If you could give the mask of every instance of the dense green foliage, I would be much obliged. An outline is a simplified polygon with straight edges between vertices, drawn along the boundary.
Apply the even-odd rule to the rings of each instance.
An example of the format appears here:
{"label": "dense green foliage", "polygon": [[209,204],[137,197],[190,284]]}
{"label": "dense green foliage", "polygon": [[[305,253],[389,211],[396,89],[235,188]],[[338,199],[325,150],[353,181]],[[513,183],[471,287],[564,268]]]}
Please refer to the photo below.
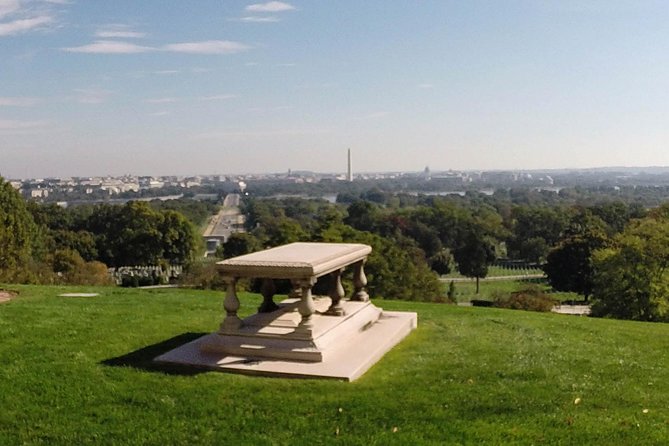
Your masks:
{"label": "dense green foliage", "polygon": [[25,203],[17,191],[12,188],[10,184],[0,177],[0,281],[15,280],[20,277],[20,271],[26,267],[30,262],[40,235],[32,217],[27,210]]}
{"label": "dense green foliage", "polygon": [[68,210],[54,204],[41,205],[34,202],[25,202],[17,191],[0,177],[0,281],[21,283],[60,283],[103,284],[110,282],[106,272],[106,266],[155,265],[161,263],[184,265],[191,261],[200,241],[192,224],[179,211],[167,209],[156,211],[146,202],[130,202],[122,206],[104,205],[75,207]]}
{"label": "dense green foliage", "polygon": [[636,221],[615,238],[611,247],[597,251],[594,256],[595,276],[595,304],[592,311],[595,315],[645,321],[669,321],[669,213],[669,207],[664,207],[650,217]]}
{"label": "dense green foliage", "polygon": [[[20,296],[0,306],[0,422],[0,444],[116,444],[179,444],[272,445],[317,444],[375,445],[514,444],[575,445],[599,444],[662,445],[669,436],[669,366],[669,325],[570,317],[550,314],[396,301],[381,302],[385,310],[418,311],[419,327],[356,382],[253,377],[196,370],[162,368],[150,362],[155,356],[219,327],[223,293],[182,290],[133,290],[110,288],[14,287]],[[253,313],[262,298],[241,294],[241,315]],[[59,298],[57,294],[75,291],[100,292],[97,298]]]}
{"label": "dense green foliage", "polygon": [[35,219],[47,235],[51,252],[58,250],[68,250],[77,252],[83,259],[90,261],[95,260],[114,267],[122,266],[155,265],[164,262],[171,264],[186,264],[191,261],[198,242],[193,224],[180,213],[166,205],[164,210],[155,210],[148,202],[129,202],[124,205],[103,205],[80,207],[65,209],[55,205],[38,205],[31,202],[30,209]]}
{"label": "dense green foliage", "polygon": [[595,250],[605,247],[609,240],[605,230],[606,224],[599,218],[589,213],[585,212],[574,217],[559,243],[548,255],[544,268],[550,284],[558,291],[571,291],[584,295],[586,301],[592,293],[594,285],[594,270],[592,256]]}

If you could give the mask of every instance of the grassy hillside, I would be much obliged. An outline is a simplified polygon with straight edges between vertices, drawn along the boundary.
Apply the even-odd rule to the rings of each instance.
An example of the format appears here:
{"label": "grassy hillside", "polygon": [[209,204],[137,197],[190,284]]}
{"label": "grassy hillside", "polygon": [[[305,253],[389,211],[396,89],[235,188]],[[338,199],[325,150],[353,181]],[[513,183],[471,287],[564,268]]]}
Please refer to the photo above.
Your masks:
{"label": "grassy hillside", "polygon": [[[92,290],[51,287],[8,287],[21,293],[17,298],[0,306],[0,444],[338,444],[666,444],[669,430],[669,326],[492,309],[387,301],[377,302],[386,309],[418,311],[420,327],[355,383],[249,377],[222,373],[156,368],[150,361],[155,355],[216,328],[221,318],[222,293],[180,290],[133,290],[98,287],[99,298],[57,298],[61,292]],[[242,296],[242,309],[248,313],[260,303],[257,296]]]}

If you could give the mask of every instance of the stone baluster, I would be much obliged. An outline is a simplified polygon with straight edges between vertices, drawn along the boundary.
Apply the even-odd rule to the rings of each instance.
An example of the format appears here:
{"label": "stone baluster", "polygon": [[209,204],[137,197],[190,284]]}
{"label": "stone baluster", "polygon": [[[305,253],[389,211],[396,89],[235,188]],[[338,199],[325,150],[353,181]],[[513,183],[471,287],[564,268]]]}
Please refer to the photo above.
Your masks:
{"label": "stone baluster", "polygon": [[298,300],[301,296],[301,290],[300,286],[299,281],[295,279],[290,279],[291,285],[291,290],[289,294],[288,295],[289,298],[298,298]]}
{"label": "stone baluster", "polygon": [[329,296],[331,299],[331,304],[325,314],[329,315],[340,316],[345,314],[341,301],[345,294],[345,292],[341,282],[341,275],[344,269],[340,269],[330,273],[332,284],[329,294]]}
{"label": "stone baluster", "polygon": [[258,312],[263,313],[267,313],[272,312],[280,308],[273,300],[273,297],[276,291],[274,280],[265,278],[262,282],[261,291],[263,298],[263,303],[258,307]]}
{"label": "stone baluster", "polygon": [[301,321],[296,330],[296,332],[312,335],[313,325],[313,315],[315,311],[315,307],[312,295],[311,289],[315,282],[315,278],[311,277],[311,278],[300,280],[299,282],[301,290],[301,299],[298,306],[298,310],[301,316]]}
{"label": "stone baluster", "polygon": [[224,277],[223,279],[226,284],[226,295],[223,306],[226,312],[226,316],[221,325],[221,332],[226,332],[228,333],[237,331],[241,325],[241,319],[238,317],[237,312],[240,306],[240,302],[236,293],[236,286],[237,278],[233,277]]}
{"label": "stone baluster", "polygon": [[354,274],[353,278],[354,292],[351,301],[362,301],[364,302],[369,301],[369,294],[365,291],[365,287],[367,284],[367,279],[364,272],[364,263],[366,262],[366,258],[354,264]]}

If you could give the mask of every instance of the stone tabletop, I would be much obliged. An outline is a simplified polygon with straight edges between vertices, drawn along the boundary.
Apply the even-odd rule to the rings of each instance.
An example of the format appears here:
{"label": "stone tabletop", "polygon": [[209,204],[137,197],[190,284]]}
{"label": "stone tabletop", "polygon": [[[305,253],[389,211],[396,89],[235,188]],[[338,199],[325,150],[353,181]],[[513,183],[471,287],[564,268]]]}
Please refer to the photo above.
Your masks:
{"label": "stone tabletop", "polygon": [[371,253],[372,247],[362,244],[328,243],[312,243],[298,242],[233,258],[217,263],[220,274],[238,277],[260,277],[282,279],[296,279],[310,277],[318,277],[364,259]]}

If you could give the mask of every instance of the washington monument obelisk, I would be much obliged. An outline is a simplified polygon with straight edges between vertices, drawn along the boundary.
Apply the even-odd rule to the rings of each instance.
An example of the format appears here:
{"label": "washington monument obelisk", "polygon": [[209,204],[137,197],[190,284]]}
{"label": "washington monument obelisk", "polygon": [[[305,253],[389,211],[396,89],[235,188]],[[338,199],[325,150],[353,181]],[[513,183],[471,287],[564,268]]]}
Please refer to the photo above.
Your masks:
{"label": "washington monument obelisk", "polygon": [[351,150],[349,147],[348,152],[348,162],[347,167],[348,165],[347,176],[347,181],[352,182],[353,180],[352,165]]}

